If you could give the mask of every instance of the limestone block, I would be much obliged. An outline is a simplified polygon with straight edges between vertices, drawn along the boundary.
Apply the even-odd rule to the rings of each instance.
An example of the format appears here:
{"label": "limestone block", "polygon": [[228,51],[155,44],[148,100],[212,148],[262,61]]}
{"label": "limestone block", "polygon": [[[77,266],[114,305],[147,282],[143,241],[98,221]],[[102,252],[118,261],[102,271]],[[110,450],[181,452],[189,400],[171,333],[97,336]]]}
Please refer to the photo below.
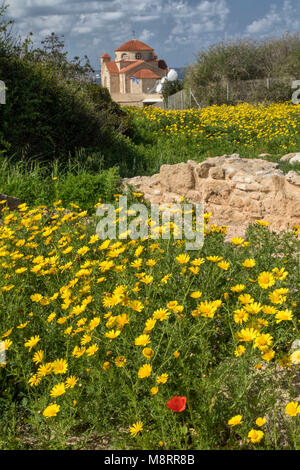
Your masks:
{"label": "limestone block", "polygon": [[214,179],[221,180],[225,179],[225,170],[223,168],[217,167],[212,167],[209,171],[209,176]]}
{"label": "limestone block", "polygon": [[160,184],[166,188],[166,189],[175,193],[181,194],[184,196],[188,190],[193,189],[195,185],[195,180],[192,168],[191,166],[185,163],[181,163],[173,165],[163,165],[160,169]]}
{"label": "limestone block", "polygon": [[286,174],[286,179],[288,182],[297,186],[300,186],[300,174],[299,174],[294,171],[290,171],[290,172]]}

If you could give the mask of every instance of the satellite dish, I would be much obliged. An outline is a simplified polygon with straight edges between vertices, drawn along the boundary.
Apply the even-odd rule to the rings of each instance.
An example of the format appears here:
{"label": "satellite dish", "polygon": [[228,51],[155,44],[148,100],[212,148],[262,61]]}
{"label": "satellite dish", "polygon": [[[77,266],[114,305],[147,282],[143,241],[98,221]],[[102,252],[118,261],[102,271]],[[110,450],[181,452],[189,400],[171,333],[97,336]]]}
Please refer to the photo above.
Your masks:
{"label": "satellite dish", "polygon": [[177,80],[178,76],[177,72],[173,69],[171,69],[167,75],[167,77],[168,81],[172,81],[170,82]]}
{"label": "satellite dish", "polygon": [[160,82],[156,87],[156,92],[159,93],[162,91],[162,85]]}

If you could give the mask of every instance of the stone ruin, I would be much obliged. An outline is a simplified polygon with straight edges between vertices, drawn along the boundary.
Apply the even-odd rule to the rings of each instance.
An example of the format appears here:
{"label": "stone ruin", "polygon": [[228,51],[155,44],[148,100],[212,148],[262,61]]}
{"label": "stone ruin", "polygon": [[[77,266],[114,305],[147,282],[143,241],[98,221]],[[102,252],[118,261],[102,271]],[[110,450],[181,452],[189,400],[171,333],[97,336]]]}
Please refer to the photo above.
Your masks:
{"label": "stone ruin", "polygon": [[171,165],[162,165],[159,173],[149,177],[148,176],[136,177],[122,180],[125,186],[131,185],[136,191],[141,192],[150,203],[164,205],[181,202],[183,197],[185,201],[196,203],[203,203],[205,212],[212,212],[211,223],[228,226],[228,236],[243,235],[249,223],[259,220],[269,221],[271,229],[278,231],[290,228],[294,225],[300,225],[300,175],[294,171],[284,174],[279,168],[279,164],[260,159],[251,159],[241,158],[239,154],[232,154],[207,159],[200,163],[190,160],[186,163],[182,163]]}

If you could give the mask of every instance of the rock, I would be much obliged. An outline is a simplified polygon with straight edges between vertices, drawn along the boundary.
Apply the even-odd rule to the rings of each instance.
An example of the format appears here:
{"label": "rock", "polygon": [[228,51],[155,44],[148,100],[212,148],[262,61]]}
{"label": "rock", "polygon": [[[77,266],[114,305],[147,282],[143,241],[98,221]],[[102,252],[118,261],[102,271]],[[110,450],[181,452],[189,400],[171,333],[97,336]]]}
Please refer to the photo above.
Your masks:
{"label": "rock", "polygon": [[247,176],[246,174],[236,174],[232,179],[233,182],[240,183],[249,183],[253,182],[253,180],[251,176]]}
{"label": "rock", "polygon": [[189,190],[186,194],[186,199],[191,202],[196,204],[197,203],[198,203],[201,198],[201,197],[198,191],[194,190]]}
{"label": "rock", "polygon": [[193,167],[196,167],[199,163],[193,160],[189,160],[188,159],[187,164]]}
{"label": "rock", "polygon": [[281,157],[280,161],[285,162],[289,162],[292,158],[296,156],[300,156],[300,153],[291,153],[287,154]]}
{"label": "rock", "polygon": [[290,171],[290,172],[286,174],[286,180],[290,183],[295,185],[300,186],[300,175],[294,171]]}
{"label": "rock", "polygon": [[293,165],[294,164],[300,164],[300,153],[292,157],[289,161],[289,163]]}
{"label": "rock", "polygon": [[271,154],[267,153],[258,154],[260,155],[258,156],[263,158],[271,156]]}
{"label": "rock", "polygon": [[196,167],[194,169],[194,174],[196,177],[203,178],[207,178],[209,173],[209,171],[213,166],[214,165],[206,161],[202,163],[201,163]]}
{"label": "rock", "polygon": [[252,191],[257,193],[261,192],[265,192],[265,188],[264,188],[260,185],[255,183],[251,184],[239,183],[236,185],[236,189],[239,189],[243,191],[252,192]]}
{"label": "rock", "polygon": [[156,174],[150,177],[150,186],[152,187],[157,185],[160,184],[160,178],[158,174]]}
{"label": "rock", "polygon": [[240,154],[233,154],[231,155],[225,155],[225,158],[232,161],[241,159]]}
{"label": "rock", "polygon": [[[300,223],[300,175],[293,170],[286,175],[279,169],[278,163],[270,162],[260,159],[248,159],[242,158],[237,154],[209,158],[200,163],[190,160],[186,163],[162,166],[159,174],[148,177],[137,177],[126,180],[127,184],[134,186],[152,203],[165,203],[180,202],[182,196],[187,201],[204,205],[204,211],[213,213],[214,218],[211,222],[230,226],[245,228],[249,222],[253,222],[258,219],[264,219],[270,222],[270,228],[274,230],[280,230],[285,227]],[[290,159],[297,155],[292,153]]]}
{"label": "rock", "polygon": [[5,200],[7,201],[7,204],[10,210],[16,210],[19,204],[20,205],[22,203],[21,200],[15,197],[10,196],[3,194],[0,193],[0,201]]}
{"label": "rock", "polygon": [[209,176],[214,179],[220,180],[225,179],[225,170],[222,168],[216,167],[212,167],[209,171]]}
{"label": "rock", "polygon": [[195,180],[193,172],[192,166],[186,163],[180,163],[173,165],[162,165],[160,169],[160,184],[169,191],[179,194],[183,196],[191,189],[195,188]]}

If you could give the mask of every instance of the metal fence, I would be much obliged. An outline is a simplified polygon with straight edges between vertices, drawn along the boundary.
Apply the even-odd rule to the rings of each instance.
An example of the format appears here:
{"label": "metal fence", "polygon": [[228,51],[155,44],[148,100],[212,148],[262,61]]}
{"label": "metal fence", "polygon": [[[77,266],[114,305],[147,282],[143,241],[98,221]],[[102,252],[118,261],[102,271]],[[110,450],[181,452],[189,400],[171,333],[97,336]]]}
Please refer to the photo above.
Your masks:
{"label": "metal fence", "polygon": [[292,88],[293,78],[287,77],[285,78],[271,78],[263,79],[226,82],[211,83],[205,86],[192,90],[193,89],[182,90],[168,97],[167,102],[160,103],[156,105],[164,109],[179,110],[204,107],[212,105],[232,104],[233,105],[243,102],[251,103],[264,102],[275,102],[292,100]]}
{"label": "metal fence", "polygon": [[200,107],[200,105],[197,101],[191,89],[187,90],[182,90],[168,97],[167,102],[165,100],[161,103],[156,103],[152,106],[158,107],[164,109],[176,110],[180,110],[189,109],[195,107]]}

